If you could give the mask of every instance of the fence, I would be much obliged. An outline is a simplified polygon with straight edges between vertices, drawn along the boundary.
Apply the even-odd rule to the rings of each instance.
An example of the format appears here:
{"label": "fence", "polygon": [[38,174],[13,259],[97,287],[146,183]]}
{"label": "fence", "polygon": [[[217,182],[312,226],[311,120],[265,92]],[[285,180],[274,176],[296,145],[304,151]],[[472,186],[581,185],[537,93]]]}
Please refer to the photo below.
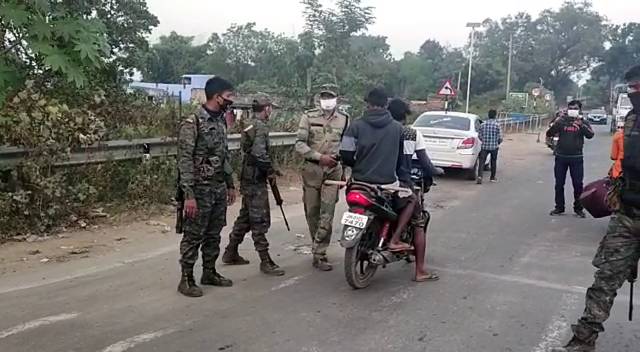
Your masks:
{"label": "fence", "polygon": [[539,134],[546,125],[546,121],[548,117],[541,115],[507,114],[502,112],[499,117],[498,122],[505,133],[522,133]]}
{"label": "fence", "polygon": [[[73,152],[69,159],[59,164],[59,166],[68,166],[98,163],[109,161],[129,160],[147,157],[172,156],[177,154],[177,143],[176,139],[170,138],[150,138],[152,139],[122,140],[110,141],[90,146]],[[7,148],[0,148],[0,170],[4,170],[11,169],[23,159],[29,155],[29,151],[21,148],[9,147]],[[270,142],[271,146],[291,146],[295,144],[296,138],[296,133],[275,132],[270,134]],[[240,134],[233,134],[228,136],[229,150],[240,150]]]}

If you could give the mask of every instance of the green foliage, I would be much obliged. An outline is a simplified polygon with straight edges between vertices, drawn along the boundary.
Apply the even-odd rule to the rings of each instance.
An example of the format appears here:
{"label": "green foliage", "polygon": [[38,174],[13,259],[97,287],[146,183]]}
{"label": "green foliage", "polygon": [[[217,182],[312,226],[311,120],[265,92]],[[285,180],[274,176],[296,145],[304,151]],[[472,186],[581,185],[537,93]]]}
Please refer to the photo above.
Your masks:
{"label": "green foliage", "polygon": [[[30,72],[37,71],[47,73],[60,74],[78,87],[82,87],[87,81],[86,71],[101,66],[110,49],[105,36],[106,28],[103,22],[96,18],[74,17],[70,9],[62,3],[55,2],[53,6],[47,1],[23,1],[7,0],[0,9],[0,25],[1,31],[0,53],[2,60],[11,69],[25,75]],[[0,92],[19,86],[18,77],[0,76]]]}
{"label": "green foliage", "polygon": [[124,73],[139,65],[140,52],[146,48],[147,44],[145,37],[158,22],[156,18],[148,12],[145,0],[101,0],[79,1],[27,0],[29,1],[5,0],[0,8],[0,106],[8,95],[22,88],[26,80],[37,77],[39,82],[48,86],[53,90],[59,89],[64,92],[74,89],[74,94],[58,96],[59,100],[70,105],[74,97],[83,94],[90,94],[88,84],[91,81],[91,88],[99,87],[119,87],[124,79]]}

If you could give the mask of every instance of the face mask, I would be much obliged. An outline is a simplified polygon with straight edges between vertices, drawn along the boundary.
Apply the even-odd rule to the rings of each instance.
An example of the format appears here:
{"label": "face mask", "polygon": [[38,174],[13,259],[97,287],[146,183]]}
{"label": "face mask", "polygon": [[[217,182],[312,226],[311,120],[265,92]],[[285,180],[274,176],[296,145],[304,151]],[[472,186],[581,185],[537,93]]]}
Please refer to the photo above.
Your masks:
{"label": "face mask", "polygon": [[628,94],[628,96],[634,109],[636,112],[640,111],[640,92],[636,92]]}
{"label": "face mask", "polygon": [[580,110],[579,110],[572,109],[567,111],[568,116],[574,118],[578,118],[580,114]]}
{"label": "face mask", "polygon": [[337,98],[332,98],[334,99],[324,99],[320,100],[320,105],[323,110],[332,110],[336,108],[337,104]]}
{"label": "face mask", "polygon": [[225,98],[221,96],[220,96],[222,99],[222,103],[219,103],[221,110],[226,111],[228,110],[231,105],[233,105],[233,101]]}

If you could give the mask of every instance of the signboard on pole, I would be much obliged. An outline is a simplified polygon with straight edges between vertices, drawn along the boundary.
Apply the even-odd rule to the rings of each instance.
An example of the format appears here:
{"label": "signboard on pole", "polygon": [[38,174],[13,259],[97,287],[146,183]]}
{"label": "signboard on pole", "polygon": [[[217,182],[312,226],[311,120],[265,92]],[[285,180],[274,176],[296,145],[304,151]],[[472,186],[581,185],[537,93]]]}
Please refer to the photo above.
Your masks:
{"label": "signboard on pole", "polygon": [[453,88],[451,80],[447,80],[437,94],[441,96],[444,96],[448,98],[457,96],[457,91]]}

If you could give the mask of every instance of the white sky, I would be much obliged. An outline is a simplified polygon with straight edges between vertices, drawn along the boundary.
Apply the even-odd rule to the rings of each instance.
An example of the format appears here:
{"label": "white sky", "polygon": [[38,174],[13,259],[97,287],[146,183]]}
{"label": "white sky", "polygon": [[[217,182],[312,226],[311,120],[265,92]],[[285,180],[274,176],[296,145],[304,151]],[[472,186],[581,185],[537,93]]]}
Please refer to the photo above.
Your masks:
{"label": "white sky", "polygon": [[[480,22],[487,18],[498,19],[507,15],[525,11],[535,16],[543,9],[560,7],[565,0],[377,0],[364,0],[365,4],[375,7],[376,22],[368,33],[387,36],[393,55],[399,57],[406,51],[416,51],[425,39],[431,38],[455,46],[463,45],[468,37],[468,30],[465,26],[467,22]],[[247,22],[256,22],[258,27],[291,36],[299,34],[303,28],[302,7],[298,0],[234,0],[230,1],[214,0],[147,0],[150,11],[159,17],[160,23],[150,39],[155,41],[159,35],[167,34],[174,30],[180,34],[196,36],[196,41],[203,42],[214,32],[223,33],[231,23],[243,24]],[[614,23],[635,22],[639,21],[640,9],[640,1],[628,0],[593,0],[594,8]],[[333,0],[323,0],[323,4],[333,4]]]}

